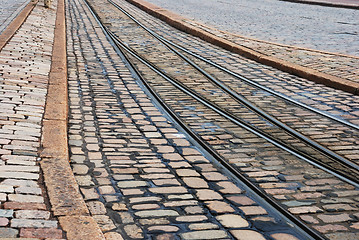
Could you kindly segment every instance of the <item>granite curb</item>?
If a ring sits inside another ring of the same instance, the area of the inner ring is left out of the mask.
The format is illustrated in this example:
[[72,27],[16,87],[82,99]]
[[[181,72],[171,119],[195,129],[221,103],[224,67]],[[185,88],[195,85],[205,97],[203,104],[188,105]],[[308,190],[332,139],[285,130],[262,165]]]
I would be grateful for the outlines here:
[[177,14],[142,0],[126,0],[130,3],[136,6],[150,14],[164,21],[170,25],[182,31],[190,34],[208,42],[223,48],[234,53],[236,53],[258,62],[275,68],[282,71],[302,77],[314,82],[323,84],[327,86],[357,95],[359,95],[359,83],[354,82],[334,76],[320,72],[316,70],[273,57],[265,55],[249,48],[241,46],[230,41],[217,36],[192,25],[188,24],[189,20]]
[[42,159],[40,165],[43,172],[45,183],[53,213],[59,220],[61,226],[66,233],[68,239],[90,239],[105,239],[98,225],[90,215],[84,200],[80,192],[69,162],[67,131],[68,109],[67,86],[67,69],[66,46],[65,7],[64,0],[59,0],[57,10],[55,26],[55,35],[52,54],[52,61],[49,79],[48,93],[43,124],[43,133],[41,141],[42,151],[40,155]]
[[38,0],[31,0],[20,13],[16,17],[6,28],[1,34],[0,37],[0,52],[4,47],[10,40],[23,23],[27,18],[31,12],[38,2]]

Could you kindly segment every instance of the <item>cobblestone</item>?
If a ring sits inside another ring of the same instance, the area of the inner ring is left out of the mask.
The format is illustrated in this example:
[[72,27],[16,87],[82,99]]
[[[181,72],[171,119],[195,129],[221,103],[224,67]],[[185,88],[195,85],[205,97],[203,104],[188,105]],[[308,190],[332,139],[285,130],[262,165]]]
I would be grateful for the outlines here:
[[[68,1],[67,10],[69,74],[70,117],[69,122],[69,138],[74,141],[70,144],[72,164],[85,164],[88,168],[86,183],[91,181],[91,185],[83,185],[81,190],[103,201],[108,210],[108,215],[96,215],[97,222],[101,225],[103,231],[115,231],[121,234],[123,238],[146,236],[154,238],[174,238],[173,234],[155,235],[147,229],[151,226],[175,226],[179,229],[176,234],[186,239],[228,238],[232,229],[229,223],[227,227],[217,221],[214,225],[209,224],[221,213],[229,211],[234,215],[242,218],[246,225],[246,233],[261,240],[267,230],[249,231],[264,222],[271,223],[272,228],[277,225],[266,209],[257,204],[255,198],[250,199],[237,182],[233,182],[217,168],[191,143],[173,144],[174,140],[187,138],[173,127],[169,120],[155,109],[151,101],[134,79],[113,50],[92,18],[78,0]],[[277,165],[270,165],[264,173],[257,165],[259,164],[249,157],[243,160],[243,167],[247,167],[252,176],[260,182],[270,180],[275,182],[283,175]],[[247,154],[262,154],[253,147],[248,148],[236,148],[238,156],[237,161]],[[95,0],[90,2],[99,8],[99,14],[111,12],[105,2]],[[232,138],[231,134],[221,132],[217,134],[220,147]],[[298,184],[273,186],[273,188],[297,188]],[[113,186],[114,191],[104,191],[104,186]],[[227,149],[215,149],[227,155]],[[281,190],[280,194],[289,194],[294,193]],[[195,223],[202,225],[192,228],[188,227]],[[114,19],[110,19],[112,26],[116,24]],[[137,36],[129,31],[127,36]],[[272,156],[272,162],[276,162],[276,156]],[[81,186],[84,178],[78,178]],[[258,140],[251,137],[250,141],[254,142]],[[284,199],[286,195],[277,195]],[[256,215],[264,217],[255,219]],[[238,143],[245,141],[231,141]],[[311,199],[315,196],[307,195]],[[137,227],[141,228],[143,232],[139,231]]]
[[[4,238],[53,238],[62,239],[62,230],[58,228],[58,221],[50,215],[50,210],[46,207],[40,179],[40,169],[38,165],[40,145],[41,130],[47,91],[48,78],[51,62],[53,35],[53,30],[55,26],[55,11],[45,9],[41,4],[37,4],[26,20],[0,52],[0,113],[1,117],[0,124],[0,157],[1,161],[0,172],[0,197],[3,209],[0,209],[1,221],[0,236]],[[29,1],[3,1],[0,7],[0,33]],[[54,1],[53,6],[57,8],[57,1]]]

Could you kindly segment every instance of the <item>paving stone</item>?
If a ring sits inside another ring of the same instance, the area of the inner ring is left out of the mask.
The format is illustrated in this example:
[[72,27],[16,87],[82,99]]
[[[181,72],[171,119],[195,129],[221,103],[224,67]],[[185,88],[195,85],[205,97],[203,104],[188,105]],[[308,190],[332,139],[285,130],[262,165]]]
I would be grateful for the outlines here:
[[44,203],[40,203],[24,202],[25,203],[19,202],[6,202],[4,203],[4,207],[5,209],[9,209],[20,210],[18,209],[27,210],[45,210],[47,209],[45,204]]
[[46,220],[50,218],[50,212],[46,211],[36,210],[18,210],[15,212],[15,216],[16,218],[25,219],[44,219]]
[[167,216],[168,217],[173,216],[177,216],[179,215],[178,212],[177,212],[173,210],[146,210],[144,211],[139,211],[135,213],[135,215],[142,218],[153,217],[163,217]]
[[197,197],[201,200],[221,200],[222,198],[222,196],[218,193],[212,190],[208,189],[198,189],[196,193]]
[[179,195],[168,195],[167,198],[171,200],[186,199],[193,199],[194,197],[190,194],[183,194]]
[[245,240],[249,239],[254,240],[265,240],[265,237],[261,234],[257,232],[250,230],[230,230],[231,233],[236,239],[241,240]]
[[193,177],[200,176],[198,172],[194,170],[190,169],[177,169],[176,172],[179,175],[177,176],[184,177]]
[[19,231],[17,229],[9,228],[0,228],[0,236],[4,238],[16,238],[18,234]]
[[351,220],[351,218],[348,214],[344,213],[342,214],[335,214],[331,215],[327,214],[319,214],[317,217],[323,221],[323,222],[328,223],[341,222],[345,222],[349,220]]
[[128,225],[124,226],[124,229],[127,234],[130,238],[137,239],[143,239],[143,234],[142,230],[136,225],[132,224],[130,225]]
[[7,218],[1,217],[0,218],[0,226],[3,227],[8,225],[9,221]]
[[63,234],[61,229],[51,228],[37,228],[39,229],[33,228],[23,228],[21,229],[20,230],[20,237],[25,238],[36,238],[57,239],[61,239],[63,238],[62,235]]
[[176,236],[174,235],[176,234],[164,233],[166,234],[161,234],[156,236],[155,239],[158,240],[174,240]]
[[313,226],[313,228],[314,228],[321,233],[324,233],[336,231],[344,231],[348,229],[344,226],[336,224],[326,224],[328,225],[317,226]]
[[176,218],[176,221],[179,222],[200,222],[208,219],[207,218],[207,217],[203,215],[189,215],[185,216],[181,216]]
[[221,201],[207,201],[205,203],[210,210],[213,211],[217,213],[230,213],[235,211],[230,205],[225,202]]
[[215,181],[228,180],[228,178],[222,174],[218,172],[207,172],[209,173],[204,172],[202,173],[205,178],[209,181]]
[[359,209],[348,204],[330,204],[326,205],[323,205],[323,207],[325,210],[332,211],[337,211],[335,212],[342,211],[352,211],[359,210]]
[[183,187],[159,187],[155,188],[151,188],[148,190],[154,193],[163,194],[183,193],[187,193],[187,189]]
[[236,186],[236,185],[231,182],[227,181],[224,181],[216,183],[221,189],[219,191],[224,194],[239,194],[243,191],[241,189]]
[[136,203],[151,202],[158,202],[162,200],[160,197],[133,197],[135,198],[130,198],[130,203]]
[[317,219],[312,216],[308,215],[301,215],[300,218],[305,221],[305,222],[310,223],[318,224],[319,222]]
[[183,178],[183,180],[187,186],[191,187],[192,188],[208,188],[208,186],[207,182],[202,179],[203,178],[191,177],[187,177]]
[[37,188],[33,187],[17,187],[15,190],[16,193],[21,194],[26,194],[41,195],[42,193],[42,192],[41,188],[35,187]]
[[122,235],[116,232],[108,232],[104,234],[106,240],[123,240],[123,239]]
[[184,209],[187,214],[202,214],[204,213],[204,209],[202,207],[198,206],[187,206],[189,207],[185,207],[185,209]]
[[249,223],[242,217],[238,215],[232,214],[227,214],[225,215],[221,215],[216,217],[216,218],[224,227],[229,228],[235,228],[248,227],[249,225]]
[[218,229],[219,227],[219,226],[213,223],[194,223],[192,224],[191,224],[187,227],[191,230],[201,230]]
[[121,189],[122,194],[126,196],[133,195],[143,195],[144,193],[144,191],[140,189],[136,188],[132,188],[134,189]]
[[16,228],[57,228],[57,221],[47,220],[26,219],[12,219],[11,222],[10,226]]
[[86,203],[92,215],[105,215],[106,213],[106,209],[103,203],[98,201],[91,201]]
[[358,239],[359,235],[359,233],[355,232],[357,233],[347,232],[338,232],[329,234],[324,235],[329,239],[338,240],[348,239],[349,240],[354,239]]
[[121,181],[117,183],[118,187],[123,188],[129,188],[142,187],[147,186],[147,182],[143,181]]
[[323,210],[315,206],[311,206],[307,207],[300,207],[290,208],[287,210],[294,214],[312,213],[319,213],[323,212]]
[[267,214],[266,210],[263,208],[259,206],[241,206],[243,207],[239,207],[244,213],[246,215],[262,215]]
[[167,179],[163,180],[152,180],[155,185],[158,186],[177,186],[181,185],[179,181],[178,183],[178,180],[174,179]]
[[84,199],[87,200],[92,200],[99,199],[100,197],[95,189],[93,188],[88,189],[84,188],[80,188],[81,191],[84,196]]
[[88,173],[88,169],[89,169],[86,165],[80,164],[74,164],[72,165],[73,169],[73,171],[76,175],[77,174],[83,175]]
[[276,234],[272,234],[271,237],[276,240],[299,240],[298,238],[290,234],[284,233],[274,233]]
[[204,230],[202,231],[194,231],[181,234],[182,239],[188,240],[197,239],[219,239],[228,237],[227,233],[225,231],[219,230]]
[[158,225],[156,226],[152,226],[148,228],[148,231],[151,232],[176,232],[180,229],[178,227],[169,225]]
[[0,209],[0,217],[8,218],[12,218],[13,216],[14,211],[12,210],[8,210]]
[[112,209],[116,211],[128,211],[128,209],[126,205],[127,204],[121,203],[115,203],[112,205]]
[[10,201],[24,203],[32,202],[33,203],[43,203],[44,201],[43,197],[41,196],[28,195],[20,194],[9,194],[8,197]]
[[226,198],[236,204],[241,205],[253,205],[255,202],[251,199],[245,196],[231,196]]
[[119,217],[120,216],[122,223],[126,224],[130,223],[134,223],[134,219],[130,213],[126,212],[118,212]]
[[116,227],[113,222],[109,217],[110,216],[102,215],[94,215],[93,218],[97,223],[102,231],[109,231],[115,229]]
[[5,185],[0,185],[0,193],[14,193],[14,189],[13,186]]
[[132,208],[136,210],[140,210],[153,209],[157,209],[161,207],[157,204],[139,204],[137,205],[133,205]]
[[163,225],[171,223],[169,222],[170,221],[164,218],[155,218],[153,219],[140,219],[139,221],[141,225],[151,225],[149,226],[156,225]]

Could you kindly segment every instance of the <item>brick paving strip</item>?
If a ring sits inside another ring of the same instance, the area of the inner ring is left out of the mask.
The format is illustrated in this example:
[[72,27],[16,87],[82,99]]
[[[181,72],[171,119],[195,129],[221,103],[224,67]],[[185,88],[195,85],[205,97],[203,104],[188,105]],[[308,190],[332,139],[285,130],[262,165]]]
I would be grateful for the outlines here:
[[[7,43],[0,51],[0,169],[0,199],[1,203],[0,216],[0,236],[4,238],[53,238],[62,239],[64,233],[58,227],[58,221],[52,215],[47,206],[47,197],[43,187],[41,171],[38,165],[38,150],[40,146],[41,126],[47,90],[48,72],[51,61],[51,47],[53,39],[53,34],[55,15],[53,11],[47,10],[40,5],[30,5],[31,13],[24,11],[15,21],[17,25],[11,24],[4,36],[10,37]],[[16,33],[11,37],[10,28]],[[27,19],[23,24],[19,21]]]
[[[0,36],[2,43],[0,55],[0,149],[0,199],[1,203],[0,214],[0,238],[31,238],[42,239],[46,238],[57,239],[63,239],[64,233],[60,228],[59,223],[67,234],[67,239],[105,239],[97,225],[89,215],[87,208],[83,201],[68,162],[67,149],[67,107],[66,42],[64,12],[64,0],[59,0],[57,11],[44,8],[43,4],[30,3]],[[57,1],[53,1],[53,8],[57,8]],[[46,184],[46,191],[43,183],[44,179]],[[49,196],[45,195],[48,190]],[[40,148],[44,150],[39,153]]]
[[[307,79],[334,88],[358,95],[359,93],[359,82],[355,81],[357,74],[351,66],[352,65],[359,61],[359,57],[347,56],[340,54],[327,53],[305,49],[307,55],[314,58],[313,62],[307,65],[303,65],[300,61],[294,63],[287,60],[283,60],[284,56],[278,57],[271,56],[264,54],[268,49],[259,50],[244,46],[232,40],[232,38],[236,38],[240,40],[245,39],[256,44],[264,41],[251,41],[249,38],[241,37],[221,31],[211,29],[195,22],[187,19],[172,12],[142,0],[126,0],[131,3],[152,15],[164,21],[170,25],[182,31],[186,32],[225,49],[256,61],[263,64],[271,66],[278,69]],[[344,59],[348,66],[343,65],[344,70],[340,69],[340,70],[329,71],[331,68],[323,64],[319,67],[313,66],[320,57],[315,55],[323,55],[324,61],[329,55],[335,59],[336,58]],[[282,52],[279,54],[288,55],[288,51],[284,46],[280,48]],[[344,68],[348,68],[354,76],[344,77],[347,72]],[[296,50],[300,48],[291,48],[290,51]],[[344,72],[342,75],[337,72]],[[225,35],[230,35],[230,37],[223,36]],[[283,54],[283,50],[287,52]]]
[[59,220],[61,226],[66,233],[68,239],[105,239],[100,229],[89,213],[86,205],[79,191],[79,189],[69,164],[67,133],[68,103],[67,92],[67,73],[66,40],[65,11],[64,0],[59,0],[57,10],[55,34],[52,56],[52,62],[49,77],[49,84],[48,93],[43,124],[43,132],[41,144],[43,150],[41,153],[42,160],[40,163],[52,208],[53,213]]
[[1,34],[0,37],[0,51],[2,50],[7,43],[13,36],[16,32],[21,26],[22,24],[31,12],[36,5],[38,1],[39,0],[33,0],[35,1],[30,1],[28,4],[21,12],[7,27]]

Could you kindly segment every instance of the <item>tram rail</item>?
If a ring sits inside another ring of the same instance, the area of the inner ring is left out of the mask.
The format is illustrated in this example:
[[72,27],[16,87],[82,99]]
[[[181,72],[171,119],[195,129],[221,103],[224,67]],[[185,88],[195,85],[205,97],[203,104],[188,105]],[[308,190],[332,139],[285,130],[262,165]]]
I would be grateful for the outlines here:
[[[252,132],[258,136],[263,137],[268,141],[280,148],[290,152],[292,154],[330,173],[356,187],[358,187],[357,177],[357,172],[355,172],[357,165],[350,162],[346,167],[350,167],[354,168],[352,177],[346,177],[347,173],[341,173],[334,167],[322,164],[309,155],[297,150],[274,138],[268,134],[251,126],[231,113],[222,109],[201,96],[164,72],[144,58],[134,50],[121,41],[117,36],[101,23],[99,16],[92,10],[91,11],[104,31],[111,40],[113,44],[117,47],[117,50],[122,52],[125,57],[128,54],[142,63],[182,91],[224,117],[235,123],[241,127]],[[140,72],[136,68],[129,56],[126,57],[128,63],[144,85],[151,94],[169,114],[192,138],[196,140],[201,147],[211,154],[211,156],[220,162],[233,174],[242,181],[246,183],[252,190],[265,199],[276,209],[283,213],[288,218],[314,238],[317,239],[323,239],[323,237],[303,223],[280,205],[249,180],[237,169],[232,166],[211,147],[196,133],[189,128],[177,115],[161,98],[146,80],[142,77]],[[262,116],[273,122],[277,122],[263,112]],[[229,89],[228,90],[229,93],[236,97],[236,93]],[[202,72],[198,66],[195,67],[205,75],[208,74],[203,70]],[[247,105],[248,103],[239,96],[238,98]],[[221,87],[226,89],[226,85]],[[347,126],[351,127],[350,122]],[[252,106],[252,110],[256,108]],[[211,78],[209,74],[208,78]],[[92,8],[88,5],[90,9]],[[186,62],[191,62],[190,60]]]

